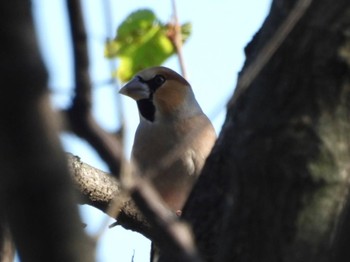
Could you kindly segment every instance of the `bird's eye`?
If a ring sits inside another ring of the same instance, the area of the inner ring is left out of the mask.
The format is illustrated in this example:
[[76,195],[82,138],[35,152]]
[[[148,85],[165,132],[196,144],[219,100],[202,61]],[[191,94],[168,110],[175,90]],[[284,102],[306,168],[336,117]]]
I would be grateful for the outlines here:
[[155,85],[159,87],[160,86],[165,82],[165,77],[161,75],[157,75],[154,77],[154,81]]

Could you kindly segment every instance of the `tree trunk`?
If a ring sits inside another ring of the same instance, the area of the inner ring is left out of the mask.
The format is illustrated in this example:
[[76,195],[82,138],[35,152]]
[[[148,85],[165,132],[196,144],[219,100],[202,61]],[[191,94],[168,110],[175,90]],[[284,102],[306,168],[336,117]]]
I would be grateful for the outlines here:
[[[235,102],[229,104],[226,120],[215,147],[206,164],[202,174],[184,210],[184,218],[192,224],[199,249],[206,261],[269,261],[349,261],[350,215],[349,195],[350,163],[350,69],[350,2],[346,0],[317,0],[312,3],[256,77]],[[285,0],[275,0],[272,5],[271,12],[260,30],[246,49],[247,60],[241,73],[241,77],[255,61],[266,44],[275,34],[295,6],[297,1]]]

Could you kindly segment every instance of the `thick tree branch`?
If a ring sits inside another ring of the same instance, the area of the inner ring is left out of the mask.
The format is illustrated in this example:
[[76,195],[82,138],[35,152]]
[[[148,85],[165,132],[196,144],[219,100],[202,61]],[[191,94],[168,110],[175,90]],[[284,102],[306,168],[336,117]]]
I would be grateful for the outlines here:
[[[67,153],[69,167],[72,175],[81,197],[81,203],[90,205],[100,210],[113,218],[117,219],[117,225],[120,225],[127,229],[129,229],[140,233],[147,237],[151,238],[152,235],[150,225],[142,215],[133,202],[130,196],[125,195],[119,182],[119,181],[110,175],[83,162],[77,157]],[[119,201],[118,205],[121,207],[116,218],[114,214],[108,213],[114,201]]]
[[[229,107],[222,133],[184,210],[184,218],[192,224],[199,249],[207,261],[348,261],[347,242],[349,229],[349,205],[345,204],[349,200],[350,159],[349,126],[350,102],[350,62],[349,58],[350,2],[346,0],[335,1],[327,0],[313,1],[305,14],[287,36],[247,88]],[[277,0],[272,3],[271,11],[263,26],[246,49],[247,59],[241,75],[254,63],[266,45],[278,30],[298,1]]]

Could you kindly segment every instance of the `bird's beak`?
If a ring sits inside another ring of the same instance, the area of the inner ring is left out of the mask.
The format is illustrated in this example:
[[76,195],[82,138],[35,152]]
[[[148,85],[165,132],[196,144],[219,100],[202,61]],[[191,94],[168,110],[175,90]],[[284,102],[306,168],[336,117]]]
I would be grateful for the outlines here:
[[130,97],[137,101],[142,99],[146,99],[150,97],[150,91],[147,84],[141,81],[140,80],[138,77],[135,77],[121,88],[119,91],[119,93]]

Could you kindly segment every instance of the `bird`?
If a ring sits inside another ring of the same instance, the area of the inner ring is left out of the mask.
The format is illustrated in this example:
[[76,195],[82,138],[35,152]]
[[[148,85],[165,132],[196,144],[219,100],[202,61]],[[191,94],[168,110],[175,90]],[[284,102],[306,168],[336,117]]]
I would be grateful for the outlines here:
[[167,207],[179,216],[184,205],[202,169],[206,159],[211,151],[216,139],[216,134],[212,124],[199,105],[189,82],[176,72],[166,67],[158,66],[145,69],[139,72],[127,83],[120,89],[119,93],[130,97],[135,100],[138,108],[140,121],[135,133],[134,142],[132,147],[131,158],[141,176],[147,177]]

